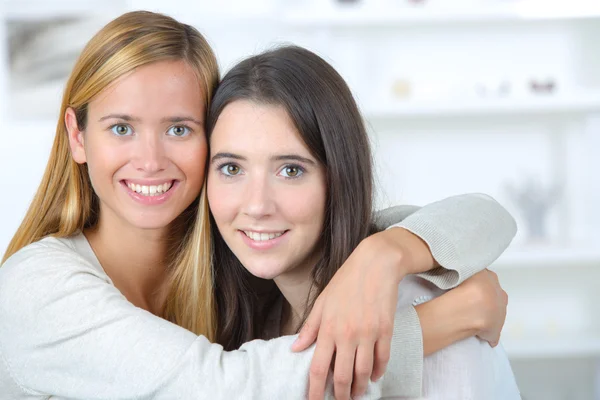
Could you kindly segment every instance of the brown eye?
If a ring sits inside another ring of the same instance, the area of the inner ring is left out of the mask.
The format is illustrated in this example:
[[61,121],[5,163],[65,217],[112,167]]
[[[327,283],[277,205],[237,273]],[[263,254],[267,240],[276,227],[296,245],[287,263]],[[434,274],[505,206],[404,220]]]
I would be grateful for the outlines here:
[[299,169],[296,167],[286,167],[286,172],[287,176],[294,177],[298,175],[299,173]]
[[220,169],[221,173],[228,177],[236,176],[236,175],[240,174],[241,170],[242,169],[238,166],[234,164],[226,164],[228,165],[223,165]]
[[283,168],[283,170],[279,173],[282,175],[286,178],[299,178],[304,173],[304,169],[302,167],[295,165],[288,165]]

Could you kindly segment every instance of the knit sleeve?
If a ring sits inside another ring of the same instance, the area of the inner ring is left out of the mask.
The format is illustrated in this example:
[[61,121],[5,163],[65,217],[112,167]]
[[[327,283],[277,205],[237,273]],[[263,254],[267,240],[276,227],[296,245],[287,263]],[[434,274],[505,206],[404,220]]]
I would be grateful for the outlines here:
[[433,256],[440,267],[419,275],[442,289],[449,289],[455,287],[476,273],[491,265],[506,249],[516,234],[517,229],[515,221],[505,208],[491,197],[483,194],[465,194],[447,198],[422,207],[412,206],[397,206],[379,212],[376,216],[377,226],[381,229],[396,227],[402,227],[418,236],[428,245]]
[[[245,344],[237,351],[225,352],[222,347],[133,305],[103,275],[75,253],[37,243],[21,250],[10,258],[0,269],[0,384],[5,394],[8,389],[11,399],[43,399],[49,397],[92,400],[104,400],[120,398],[153,399],[196,398],[227,399],[306,399],[309,369],[315,346],[301,353],[292,353],[290,347],[296,336],[288,336],[268,341],[256,340]],[[419,346],[407,342],[420,341],[420,329],[414,330],[415,314],[397,314],[393,340],[392,353],[405,358],[409,365],[423,354],[403,354],[404,349],[415,349]],[[407,386],[398,385],[399,393],[413,393],[415,383],[410,381],[415,374],[410,370],[398,370]],[[369,384],[366,399],[379,398],[381,382]],[[334,398],[330,384],[327,390],[327,398]]]
[[[508,400],[520,400],[519,390],[507,356],[503,349],[501,344],[493,349],[488,343],[475,337],[470,337],[452,344],[445,348],[426,357],[423,361],[423,375],[419,382],[419,391],[410,395],[432,400],[467,399]],[[409,307],[414,304],[419,304],[445,293],[432,283],[415,276],[408,276],[399,284],[398,309]],[[387,375],[384,379],[383,398],[388,398],[397,396],[396,392],[398,379],[388,380]],[[395,362],[393,357],[389,364]]]

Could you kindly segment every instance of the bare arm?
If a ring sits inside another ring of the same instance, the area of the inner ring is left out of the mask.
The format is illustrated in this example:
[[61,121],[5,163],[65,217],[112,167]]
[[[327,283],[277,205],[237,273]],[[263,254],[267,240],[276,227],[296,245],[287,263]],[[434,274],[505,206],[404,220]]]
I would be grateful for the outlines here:
[[495,273],[487,269],[476,274],[458,287],[415,307],[419,318],[423,334],[423,351],[425,356],[429,355],[465,338],[476,336],[488,341],[492,346],[497,345],[505,319],[508,300],[508,296],[501,286]]

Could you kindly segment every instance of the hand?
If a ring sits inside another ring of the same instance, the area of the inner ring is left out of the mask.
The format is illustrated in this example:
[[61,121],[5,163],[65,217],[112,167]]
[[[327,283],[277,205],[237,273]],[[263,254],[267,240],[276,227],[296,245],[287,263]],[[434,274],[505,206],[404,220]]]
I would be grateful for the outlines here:
[[335,275],[317,300],[293,347],[293,351],[301,351],[309,346],[318,338],[310,370],[309,399],[313,400],[323,398],[328,374],[334,353],[335,357],[333,380],[335,399],[342,400],[364,394],[370,379],[377,380],[384,374],[389,359],[395,312],[397,303],[399,282],[409,271],[419,252],[411,253],[407,249],[417,247],[430,255],[428,248],[418,237],[401,228],[394,228],[371,236],[362,241]]
[[501,287],[496,273],[487,269],[478,273],[458,286],[455,290],[459,290],[464,292],[467,298],[472,299],[471,303],[474,307],[477,330],[477,336],[483,340],[487,340],[493,348],[499,343],[501,331],[505,322],[508,300],[508,295]]

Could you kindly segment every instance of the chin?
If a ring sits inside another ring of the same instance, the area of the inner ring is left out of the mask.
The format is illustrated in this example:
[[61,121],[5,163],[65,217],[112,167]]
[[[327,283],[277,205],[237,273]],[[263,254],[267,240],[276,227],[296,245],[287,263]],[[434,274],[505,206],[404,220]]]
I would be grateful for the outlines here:
[[143,218],[138,218],[130,222],[133,226],[137,227],[138,229],[151,230],[163,229],[169,226],[174,220],[170,218],[166,218],[147,217]]
[[250,265],[245,263],[242,263],[248,272],[249,272],[254,276],[263,279],[268,280],[272,280],[276,278],[284,272],[279,268],[269,268],[269,266],[264,264],[259,266]]

